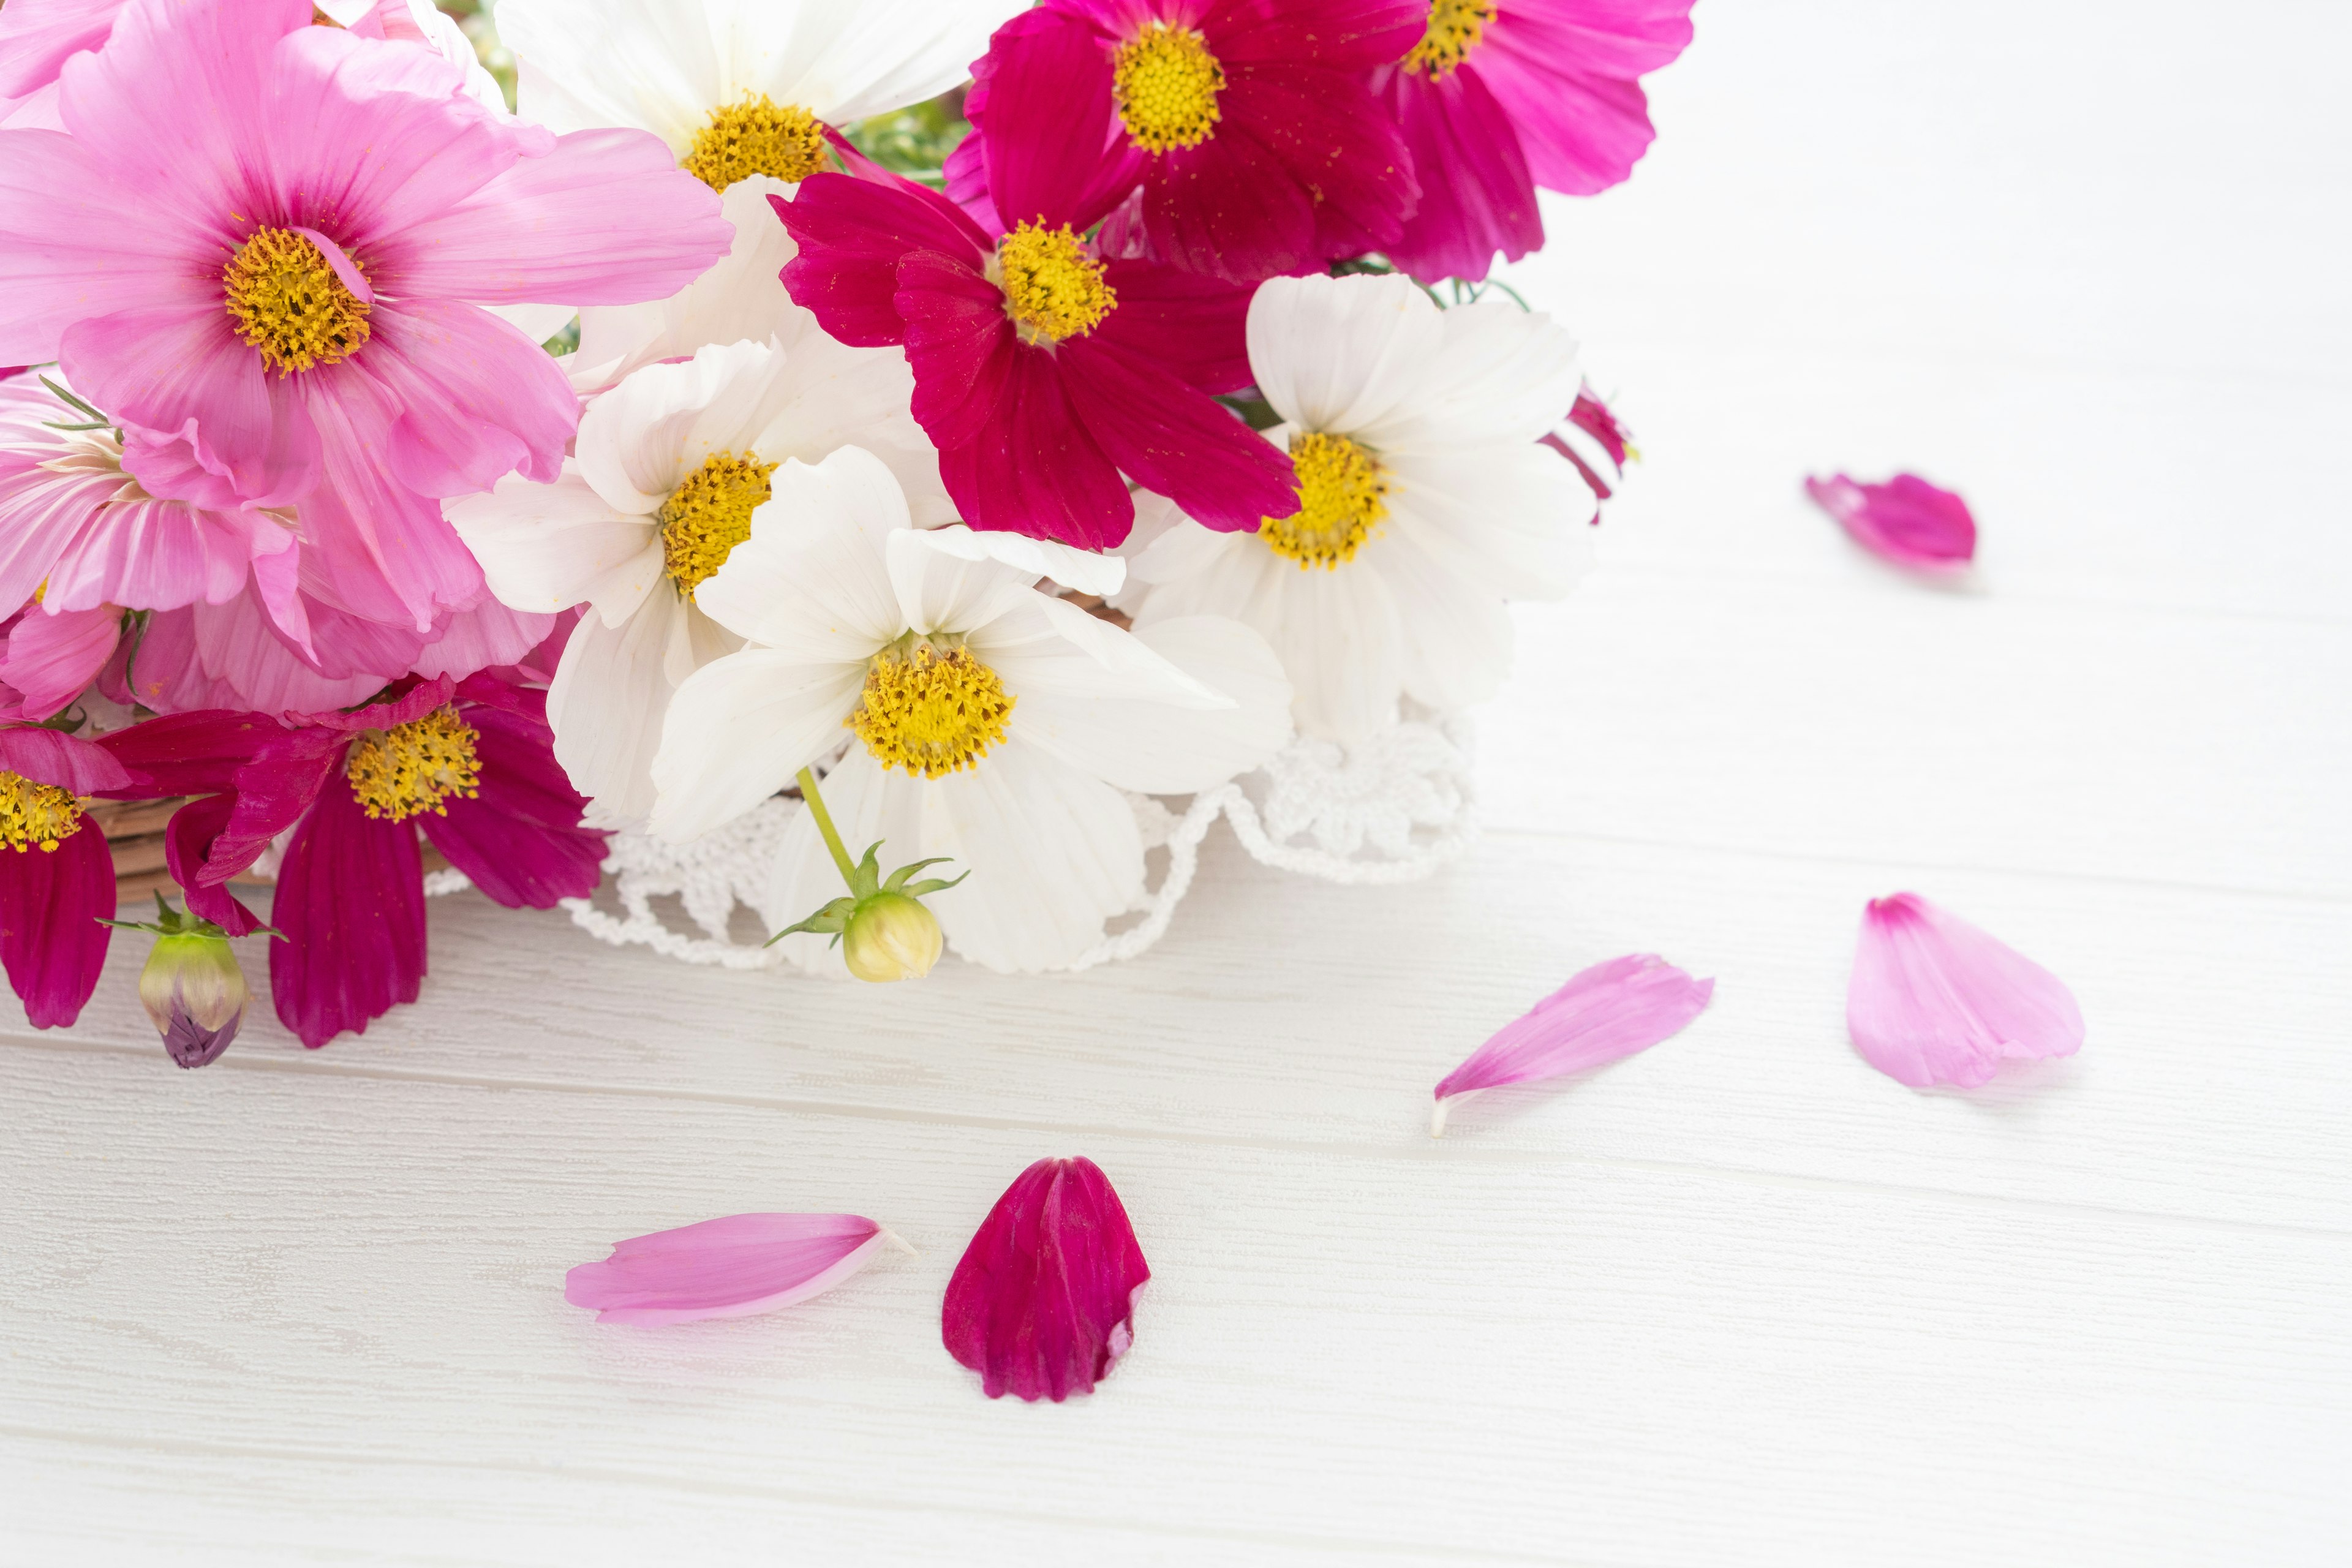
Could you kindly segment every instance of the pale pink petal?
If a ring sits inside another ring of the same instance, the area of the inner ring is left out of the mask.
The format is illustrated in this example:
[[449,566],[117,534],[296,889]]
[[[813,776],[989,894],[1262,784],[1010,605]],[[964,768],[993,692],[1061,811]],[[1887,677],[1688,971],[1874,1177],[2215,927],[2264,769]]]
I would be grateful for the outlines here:
[[1974,1088],[1990,1080],[2003,1060],[2070,1056],[2082,1045],[2085,1026],[2073,993],[2057,977],[1990,935],[1911,893],[1902,892],[1869,902],[1864,918],[1848,996],[1848,1028],[1857,1050],[1876,1068],[1915,1089],[1943,1083]]
[[0,679],[21,694],[21,714],[27,719],[43,720],[64,710],[95,680],[114,652],[121,632],[121,612],[110,605],[92,609],[46,613],[37,606],[16,621],[0,652]]
[[1450,1099],[1484,1089],[1588,1071],[1635,1054],[1676,1035],[1704,1010],[1712,996],[1715,981],[1696,979],[1656,955],[1633,953],[1582,970],[1522,1017],[1505,1026],[1436,1086],[1432,1136],[1442,1135]]
[[653,1325],[755,1314],[788,1306],[828,1290],[865,1267],[882,1245],[906,1246],[871,1219],[846,1214],[747,1214],[719,1218],[618,1242],[608,1259],[575,1267],[566,1275],[565,1298],[572,1304],[598,1311],[600,1321]]
[[1961,497],[1905,472],[1884,484],[1859,483],[1842,474],[1829,479],[1807,479],[1806,493],[1858,542],[1884,559],[1914,570],[1948,573],[1966,567],[1972,559],[1977,541],[1976,522]]
[[514,610],[485,592],[475,605],[446,613],[435,638],[418,656],[412,672],[427,677],[445,676],[456,681],[485,668],[515,665],[531,654],[556,626],[555,616]]
[[981,1373],[990,1398],[1011,1393],[1028,1401],[1090,1393],[1131,1343],[1135,1296],[1151,1276],[1123,1206],[1101,1169],[1084,1157],[1039,1160],[1018,1176],[985,1217],[950,1279],[942,1307],[943,1342],[958,1362]]

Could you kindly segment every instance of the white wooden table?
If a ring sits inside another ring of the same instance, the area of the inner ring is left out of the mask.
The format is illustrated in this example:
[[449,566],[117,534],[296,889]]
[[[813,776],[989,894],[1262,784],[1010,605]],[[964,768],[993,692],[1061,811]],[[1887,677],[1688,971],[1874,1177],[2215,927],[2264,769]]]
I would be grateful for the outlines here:
[[[1525,614],[1519,677],[1482,723],[1490,833],[1457,870],[1412,889],[1345,890],[1264,873],[1223,842],[1163,946],[1117,972],[1023,982],[949,967],[920,986],[856,989],[682,968],[465,895],[436,905],[427,1003],[314,1054],[259,1019],[218,1067],[173,1071],[134,1006],[135,940],[79,1027],[0,1046],[0,1557],[12,1564],[539,1563],[2340,1563],[2352,1558],[2352,610],[2348,12],[2338,5],[1710,3],[1692,55],[1654,84],[1663,142],[1632,187],[1554,214],[1555,249],[1521,281],[1580,328],[1647,455],[1602,531],[1603,567],[1570,605]],[[938,1342],[940,1288],[978,1217],[1024,1163],[1083,1152],[1113,1174],[1154,1268],[1132,1354],[1096,1397],[1058,1408],[986,1401]],[[1854,1058],[1841,1024],[1853,923],[1866,897],[1915,887],[1998,931],[2071,981],[2091,1026],[2080,1057],[1963,1097],[1915,1095]],[[783,1315],[656,1331],[601,1327],[561,1300],[562,1273],[625,1235],[762,1207],[871,1213],[923,1249]],[[1645,949],[1720,979],[1715,1007],[1681,1038],[1580,1085],[1484,1102],[1428,1141],[1428,1087],[1489,1030],[1588,963]],[[1916,468],[1967,490],[1985,527],[1980,592],[1923,590],[1859,556],[1797,496],[1802,473]]]

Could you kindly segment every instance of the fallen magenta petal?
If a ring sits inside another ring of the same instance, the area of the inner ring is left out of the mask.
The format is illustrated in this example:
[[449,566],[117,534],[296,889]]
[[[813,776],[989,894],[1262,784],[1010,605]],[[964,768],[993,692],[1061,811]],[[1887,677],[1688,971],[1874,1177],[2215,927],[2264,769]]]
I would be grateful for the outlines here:
[[1082,1158],[1040,1160],[1022,1173],[992,1207],[961,1259],[947,1287],[942,1311],[942,1340],[957,1361],[980,1373],[990,1398],[1010,1393],[1029,1401],[1089,1393],[1131,1344],[1133,1300],[1150,1274],[1122,1205],[1101,1169]]
[[1431,1135],[1442,1136],[1450,1100],[1485,1089],[1591,1070],[1642,1051],[1678,1033],[1704,1010],[1712,996],[1714,980],[1697,980],[1656,955],[1633,953],[1582,970],[1523,1016],[1504,1027],[1436,1086]]
[[2073,993],[2057,977],[1992,936],[1909,892],[1900,892],[1867,904],[1849,988],[1848,1024],[1854,1047],[1874,1067],[1914,1089],[1943,1084],[1973,1087],[1988,1082],[2004,1060],[2071,1056],[2084,1039],[2084,1024]]
[[572,1304],[597,1310],[600,1321],[651,1325],[749,1315],[780,1309],[823,1293],[862,1269],[883,1245],[912,1249],[873,1220],[848,1214],[770,1214],[726,1216],[618,1242],[608,1259],[572,1268],[566,1278],[565,1297]]
[[1909,569],[1931,572],[1955,572],[1971,563],[1977,542],[1977,525],[1963,499],[1907,472],[1882,484],[1860,483],[1842,474],[1829,479],[1807,479],[1806,494],[1863,546],[1885,559]]

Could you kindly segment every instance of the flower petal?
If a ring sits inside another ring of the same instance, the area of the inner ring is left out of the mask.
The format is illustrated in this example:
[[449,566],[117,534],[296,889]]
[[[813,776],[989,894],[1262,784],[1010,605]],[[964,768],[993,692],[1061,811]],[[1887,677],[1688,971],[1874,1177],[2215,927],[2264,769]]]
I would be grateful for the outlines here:
[[1436,1086],[1431,1135],[1442,1135],[1450,1099],[1483,1089],[1591,1070],[1642,1051],[1678,1033],[1705,1009],[1713,993],[1714,980],[1696,980],[1656,955],[1636,954],[1612,960],[1582,971],[1522,1016],[1498,1032]]
[[2003,1060],[2070,1056],[2082,1045],[2085,1027],[2075,998],[2057,977],[1988,933],[1906,891],[1868,904],[1848,991],[1848,1025],[1856,1049],[1879,1070],[1916,1089],[1944,1083],[1975,1088],[1990,1080]]
[[77,795],[126,792],[134,786],[133,775],[112,750],[56,730],[26,725],[0,728],[0,769],[16,773],[34,782],[62,787]]
[[89,609],[44,613],[37,609],[18,619],[0,652],[0,679],[22,695],[24,718],[45,719],[61,710],[91,684],[110,658],[121,637],[121,613],[110,605]]
[[718,1218],[617,1242],[609,1258],[572,1268],[566,1276],[565,1298],[572,1304],[597,1311],[599,1321],[650,1325],[750,1315],[776,1310],[825,1292],[866,1267],[883,1245],[906,1246],[871,1219],[846,1214],[746,1214]]
[[269,921],[284,936],[269,942],[271,986],[278,1017],[310,1048],[318,1048],[343,1031],[360,1032],[394,1005],[416,1001],[426,968],[426,933],[421,862],[415,827],[366,818],[353,794],[339,776],[329,781],[290,842],[280,868]]
[[656,795],[650,831],[671,842],[686,842],[742,814],[791,783],[796,773],[839,743],[863,683],[865,666],[813,664],[772,649],[752,647],[723,657],[695,671],[674,692],[651,773]]
[[1276,412],[1306,430],[1347,433],[1370,426],[1414,395],[1447,340],[1442,311],[1409,279],[1386,277],[1269,279],[1251,300],[1247,321],[1248,358],[1259,387]]
[[114,869],[104,834],[87,822],[51,850],[0,850],[0,962],[34,1028],[71,1026],[97,987],[111,931],[99,921],[116,912]]
[[476,797],[453,796],[443,803],[443,812],[417,818],[425,837],[488,898],[509,908],[553,908],[562,899],[589,896],[599,883],[606,846],[604,833],[581,826],[585,801],[572,786],[551,751],[551,734],[543,722],[479,706],[466,710],[466,721],[474,729],[481,777]]
[[1829,479],[1807,479],[1806,494],[1867,550],[1896,564],[1918,571],[1949,573],[1967,566],[1972,559],[1978,536],[1975,521],[1962,498],[1911,474],[1903,472],[1884,484],[1859,483],[1842,474]]
[[1089,1394],[1131,1344],[1135,1297],[1151,1275],[1125,1210],[1104,1173],[1089,1160],[1080,1158],[1039,1160],[1018,1176],[985,1217],[950,1279],[942,1307],[942,1340],[956,1361],[981,1373],[987,1395],[1061,1401],[1072,1394]]

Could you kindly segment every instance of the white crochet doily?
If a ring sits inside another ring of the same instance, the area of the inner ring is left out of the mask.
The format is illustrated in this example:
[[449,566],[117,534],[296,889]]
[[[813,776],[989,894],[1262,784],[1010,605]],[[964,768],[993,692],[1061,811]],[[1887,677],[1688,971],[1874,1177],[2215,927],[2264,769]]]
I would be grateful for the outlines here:
[[[1158,886],[1147,889],[1123,925],[1063,968],[1074,972],[1141,954],[1160,938],[1196,876],[1201,844],[1221,817],[1253,858],[1281,869],[1340,883],[1381,884],[1417,880],[1462,851],[1475,834],[1468,721],[1459,716],[1404,721],[1349,752],[1327,742],[1299,739],[1255,773],[1189,798],[1129,795],[1147,849],[1166,852]],[[562,902],[575,924],[608,944],[645,945],[684,963],[753,970],[784,964],[782,952],[734,934],[738,909],[755,911],[786,828],[802,806],[798,799],[781,796],[688,845],[672,845],[630,832],[614,835],[605,866],[618,913],[588,898]],[[694,931],[679,930],[653,905],[672,897]],[[467,883],[454,873],[436,873],[446,880],[428,891],[452,891]]]

